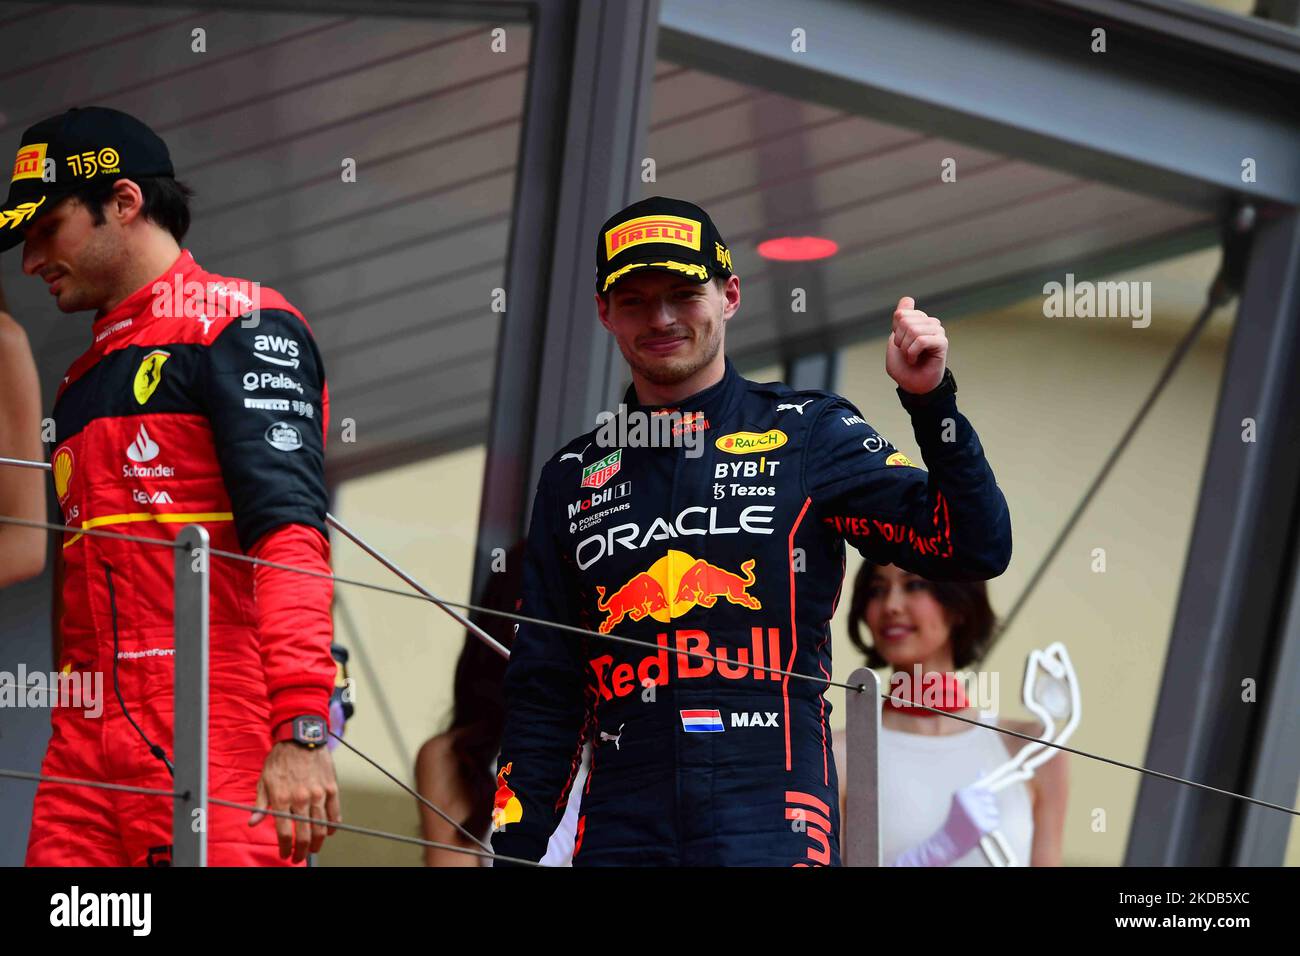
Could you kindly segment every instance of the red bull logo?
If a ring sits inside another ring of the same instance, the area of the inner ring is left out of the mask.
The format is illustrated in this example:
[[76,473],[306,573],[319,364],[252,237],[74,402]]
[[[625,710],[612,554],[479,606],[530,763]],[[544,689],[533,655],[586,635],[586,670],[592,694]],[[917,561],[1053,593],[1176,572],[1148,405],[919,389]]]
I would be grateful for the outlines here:
[[512,762],[507,764],[498,772],[497,779],[498,786],[495,796],[492,817],[493,831],[498,830],[511,823],[519,822],[522,818],[522,805],[515,793],[506,782],[506,778],[511,771],[513,766]]
[[648,572],[640,572],[626,584],[616,590],[606,598],[604,588],[598,585],[598,609],[607,616],[599,628],[600,633],[607,634],[626,617],[635,622],[657,613],[667,611],[669,607],[662,584]]
[[780,628],[751,627],[749,647],[734,647],[714,643],[706,631],[685,629],[675,631],[671,651],[668,633],[660,632],[655,639],[660,649],[636,662],[625,661],[615,665],[613,655],[602,655],[589,661],[600,697],[606,701],[625,697],[648,686],[665,687],[674,679],[685,680],[705,678],[715,674],[726,680],[783,680],[782,675],[766,668],[784,668],[780,651]]
[[599,626],[599,633],[607,634],[625,619],[638,623],[648,617],[663,623],[679,618],[696,606],[713,608],[721,597],[734,604],[758,611],[763,605],[749,590],[756,582],[754,558],[743,561],[740,575],[679,550],[669,550],[665,555],[616,590],[608,593],[604,587],[597,586],[598,608],[606,616]]
[[676,600],[680,603],[691,602],[711,609],[720,597],[725,597],[729,603],[745,606],[754,610],[761,609],[761,602],[746,590],[755,583],[754,569],[755,559],[746,560],[741,566],[742,575],[737,575],[701,559],[695,562],[681,577]]

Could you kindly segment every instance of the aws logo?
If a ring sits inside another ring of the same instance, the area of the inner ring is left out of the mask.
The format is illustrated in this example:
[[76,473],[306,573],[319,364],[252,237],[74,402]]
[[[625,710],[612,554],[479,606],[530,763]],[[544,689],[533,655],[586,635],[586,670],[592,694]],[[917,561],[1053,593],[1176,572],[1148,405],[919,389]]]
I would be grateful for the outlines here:
[[763,433],[745,431],[722,436],[715,441],[715,445],[719,450],[736,455],[770,451],[780,447],[788,442],[787,434],[778,429],[772,429]]
[[133,392],[138,404],[143,405],[150,399],[161,383],[163,366],[170,357],[170,353],[162,350],[154,350],[145,356],[135,375],[133,386]]

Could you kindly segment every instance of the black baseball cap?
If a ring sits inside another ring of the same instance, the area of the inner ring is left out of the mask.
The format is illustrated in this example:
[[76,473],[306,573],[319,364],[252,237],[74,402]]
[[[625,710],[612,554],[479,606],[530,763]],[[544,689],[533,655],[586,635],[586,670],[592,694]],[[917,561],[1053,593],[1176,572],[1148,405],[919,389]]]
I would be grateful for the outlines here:
[[144,123],[125,112],[102,107],[74,108],[29,127],[22,136],[6,201],[0,209],[0,252],[21,244],[24,228],[54,207],[58,201],[80,186],[99,179],[176,175],[165,142]]
[[609,218],[601,228],[597,238],[596,264],[596,288],[598,293],[607,293],[616,282],[633,271],[647,268],[684,275],[702,284],[715,276],[729,276],[733,274],[731,254],[716,227],[706,212],[692,202],[656,195],[634,203]]

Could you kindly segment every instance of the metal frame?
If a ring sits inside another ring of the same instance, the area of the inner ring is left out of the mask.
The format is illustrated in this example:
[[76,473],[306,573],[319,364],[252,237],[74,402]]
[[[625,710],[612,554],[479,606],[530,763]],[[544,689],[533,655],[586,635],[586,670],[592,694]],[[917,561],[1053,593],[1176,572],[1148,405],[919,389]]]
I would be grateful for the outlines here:
[[[1265,22],[1258,36],[1208,23],[1194,33],[1188,26],[1178,44],[1142,28],[1143,22],[1082,16],[1077,6],[1006,0],[925,0],[800,0],[796,17],[784,0],[664,0],[661,50],[672,60],[803,100],[909,127],[1197,208],[1219,209],[1224,191],[1292,204],[1300,202],[1300,132],[1292,105],[1300,99],[1300,36]],[[1109,51],[1095,69],[1081,69],[1094,24],[1109,27]],[[790,51],[791,27],[805,28],[815,55]],[[1258,160],[1259,182],[1240,182],[1240,161],[1247,156]],[[1150,0],[1114,0],[1104,6],[1112,12],[1153,6]],[[1179,19],[1168,16],[1146,21],[1174,29]]]
[[847,683],[864,688],[860,692],[846,691],[846,765],[844,769],[846,794],[844,819],[842,823],[844,839],[843,863],[848,866],[880,866],[882,847],[880,829],[879,788],[880,732],[882,716],[882,698],[879,678],[871,669],[862,667],[851,674]]
[[[1294,742],[1300,739],[1300,618],[1300,544],[1294,524],[1291,535],[1291,585],[1276,655],[1268,674],[1260,705],[1264,712],[1262,724],[1266,731],[1254,749],[1246,792],[1277,803],[1294,806],[1300,765]],[[1234,824],[1238,839],[1230,861],[1235,866],[1267,861],[1281,865],[1293,822],[1275,811],[1247,804]]]
[[173,783],[177,792],[188,796],[174,799],[172,865],[179,867],[207,866],[207,831],[210,820],[208,801],[209,653],[210,537],[203,525],[191,524],[181,530],[174,555],[174,656]]
[[607,216],[630,201],[639,190],[636,176],[647,130],[658,18],[658,0],[542,0],[533,5],[534,35],[507,273],[508,312],[503,316],[482,494],[479,531],[471,594],[483,593],[494,548],[508,549],[526,533],[529,500],[545,461],[601,409],[618,400],[621,369],[615,344],[598,325],[594,313],[594,236]]
[[[1284,570],[1295,560],[1300,481],[1300,382],[1294,372],[1300,365],[1300,219],[1296,210],[1266,209],[1255,235],[1222,385],[1158,700],[1144,766],[1293,806],[1300,769],[1300,739],[1293,734],[1298,673],[1277,670],[1300,656],[1295,625],[1283,628],[1291,582]],[[1145,776],[1140,788],[1125,860],[1127,865],[1176,865],[1281,864],[1290,819],[1264,820],[1265,809],[1246,809],[1220,796]],[[1256,681],[1259,703],[1243,703],[1243,680]],[[1244,419],[1257,422],[1256,442],[1243,442]]]

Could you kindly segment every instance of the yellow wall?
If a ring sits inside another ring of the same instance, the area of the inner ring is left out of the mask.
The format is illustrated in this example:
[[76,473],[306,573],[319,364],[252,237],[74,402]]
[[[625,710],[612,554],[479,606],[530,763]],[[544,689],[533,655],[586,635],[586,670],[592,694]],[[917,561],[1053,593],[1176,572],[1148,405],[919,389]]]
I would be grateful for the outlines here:
[[[446,727],[450,715],[452,676],[465,631],[432,603],[338,585],[359,632],[359,642],[335,613],[337,639],[353,652],[349,670],[356,687],[356,714],[347,726],[347,741],[410,785],[413,781],[413,758],[421,743]],[[482,446],[345,483],[337,497],[334,511],[343,522],[441,598],[459,602],[468,601],[484,454]],[[347,822],[418,837],[416,802],[357,756],[341,748],[334,753]],[[321,864],[420,865],[422,848],[339,833],[320,856]],[[338,575],[403,589],[407,586],[352,543],[334,535],[333,566]],[[404,746],[399,747],[381,719],[376,696],[383,694],[397,719]],[[357,654],[362,647],[373,666],[374,680],[360,664]]]

